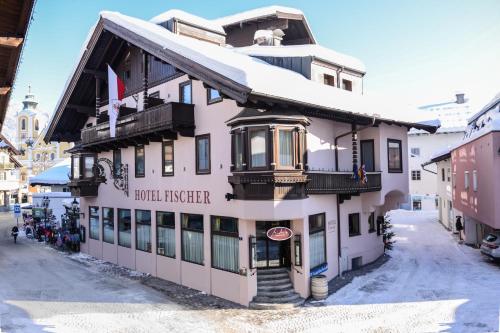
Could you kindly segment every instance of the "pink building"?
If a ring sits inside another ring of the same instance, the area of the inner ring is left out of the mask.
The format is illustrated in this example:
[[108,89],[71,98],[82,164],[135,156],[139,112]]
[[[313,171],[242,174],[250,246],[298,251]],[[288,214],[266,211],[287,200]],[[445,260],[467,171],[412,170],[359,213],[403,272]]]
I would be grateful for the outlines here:
[[[44,140],[75,142],[72,159],[72,192],[81,198],[82,252],[248,306],[265,308],[277,303],[297,305],[310,295],[310,277],[321,273],[330,280],[343,271],[353,269],[376,260],[383,252],[380,222],[386,212],[405,202],[408,189],[407,130],[413,127],[435,132],[434,126],[402,122],[376,116],[380,111],[363,96],[364,66],[361,61],[318,45],[302,12],[298,9],[271,6],[211,21],[179,11],[169,11],[148,21],[104,11],[85,45],[78,63],[68,81]],[[114,138],[110,136],[106,74],[108,63],[126,85]],[[353,174],[363,164],[365,172]]]
[[498,95],[478,113],[471,118],[463,141],[452,150],[453,196],[454,208],[462,214],[464,219],[466,242],[470,244],[479,244],[486,234],[494,230],[500,230],[500,95]]

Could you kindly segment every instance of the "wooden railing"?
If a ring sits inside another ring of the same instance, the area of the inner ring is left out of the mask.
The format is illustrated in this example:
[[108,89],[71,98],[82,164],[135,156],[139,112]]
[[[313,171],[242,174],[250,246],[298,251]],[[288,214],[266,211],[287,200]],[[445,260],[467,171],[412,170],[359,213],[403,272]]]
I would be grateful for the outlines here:
[[190,136],[191,132],[194,132],[194,105],[173,102],[165,104],[157,105],[146,110],[138,112],[118,118],[116,126],[115,138],[111,138],[109,121],[87,128],[83,129],[81,133],[82,145],[86,146],[138,136],[146,136],[149,134],[158,134],[158,132],[169,130]]
[[367,182],[363,183],[358,180],[354,179],[352,172],[319,172],[311,171],[306,173],[309,180],[306,186],[306,192],[309,194],[336,194],[345,193],[343,194],[366,192],[380,191],[382,187],[381,180],[381,172],[367,172]]

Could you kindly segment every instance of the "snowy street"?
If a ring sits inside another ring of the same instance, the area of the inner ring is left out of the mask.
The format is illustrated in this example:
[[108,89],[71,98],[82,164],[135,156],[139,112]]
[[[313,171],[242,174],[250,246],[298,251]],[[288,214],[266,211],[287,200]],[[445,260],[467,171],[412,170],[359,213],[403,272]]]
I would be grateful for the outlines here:
[[281,311],[259,311],[243,309],[237,307],[217,309],[189,307],[177,304],[166,295],[142,284],[140,279],[113,276],[99,271],[97,264],[77,262],[54,250],[22,238],[19,244],[14,244],[9,235],[10,225],[5,214],[0,217],[0,332],[209,332],[416,332],[497,332],[500,300],[500,267],[483,258],[477,250],[461,245],[436,221],[435,213],[397,211],[392,213],[397,242],[388,262],[371,273],[357,278],[333,295],[324,303],[313,303],[300,309]]

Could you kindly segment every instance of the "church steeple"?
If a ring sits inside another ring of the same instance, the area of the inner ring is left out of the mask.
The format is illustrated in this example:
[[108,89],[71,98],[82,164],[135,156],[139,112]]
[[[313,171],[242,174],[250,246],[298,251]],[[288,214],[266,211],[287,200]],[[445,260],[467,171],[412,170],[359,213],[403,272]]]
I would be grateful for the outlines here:
[[28,93],[23,101],[23,108],[21,112],[25,113],[29,113],[36,112],[37,108],[38,102],[35,101],[35,96],[31,91],[31,85],[29,85],[28,89]]

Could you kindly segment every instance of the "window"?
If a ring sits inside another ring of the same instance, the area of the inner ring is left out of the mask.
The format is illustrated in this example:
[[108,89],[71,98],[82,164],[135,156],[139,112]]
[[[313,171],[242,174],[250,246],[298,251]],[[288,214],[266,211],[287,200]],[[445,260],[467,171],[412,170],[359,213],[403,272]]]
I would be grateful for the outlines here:
[[22,130],[26,130],[26,119],[23,118],[21,121],[21,128]]
[[99,207],[90,206],[89,209],[89,237],[92,239],[99,240]]
[[173,176],[174,174],[174,142],[172,141],[163,141],[162,144],[162,175],[165,176]]
[[293,142],[293,134],[292,130],[281,129],[278,131],[279,135],[279,163],[281,167],[294,167],[293,160],[294,151]]
[[267,129],[262,128],[258,129],[253,129],[249,130],[250,142],[250,156],[251,168],[266,168],[267,164],[266,154],[267,148],[266,150]]
[[50,154],[50,159],[53,160],[55,159],[55,154],[53,153]]
[[144,177],[145,175],[145,148],[142,144],[142,146],[136,146],[135,149],[135,177]]
[[119,176],[121,173],[121,150],[119,149],[115,149],[117,150],[113,150],[113,171],[115,175]]
[[352,213],[351,215],[350,213],[348,217],[349,221],[349,236],[351,237],[361,235],[360,224],[360,214],[358,213]]
[[323,74],[324,84],[327,85],[335,87],[335,77],[331,75],[325,74]]
[[179,99],[180,103],[191,104],[192,104],[192,86],[191,81],[186,81],[179,84]]
[[211,171],[210,148],[210,134],[196,136],[196,174],[209,174]]
[[131,247],[131,211],[128,209],[118,209],[118,245],[129,248]]
[[453,173],[452,176],[452,185],[455,189],[456,185],[456,173]]
[[420,155],[420,148],[411,148],[411,157],[419,157]]
[[402,173],[402,145],[401,140],[389,139],[388,140],[388,172],[391,173]]
[[412,170],[411,173],[412,180],[416,181],[417,180],[421,180],[421,171],[419,170]]
[[227,217],[211,216],[212,246],[212,267],[223,270],[238,273],[239,271],[239,244],[238,223],[238,219]]
[[93,178],[94,176],[94,169],[95,157],[93,156],[84,156],[84,168],[83,172],[84,174],[84,178]]
[[245,132],[239,131],[238,131],[233,134],[234,154],[234,168],[237,170],[242,170],[243,168],[244,154],[244,138]]
[[376,231],[375,226],[375,217],[374,212],[371,212],[368,219],[369,229],[369,233],[372,233]]
[[175,214],[172,212],[165,212],[157,211],[156,214],[157,236],[157,254],[170,257],[175,258]]
[[478,187],[478,181],[477,174],[477,170],[473,170],[472,178],[473,186],[473,191],[477,191]]
[[136,235],[136,249],[142,251],[151,252],[151,211],[147,210],[141,210],[135,209]]
[[218,90],[211,88],[207,88],[207,104],[213,104],[222,101],[222,98]]
[[37,118],[35,121],[35,126],[34,124],[35,130],[36,131],[40,130],[39,129],[39,122]]
[[342,89],[349,91],[352,91],[352,81],[344,79],[342,81]]
[[416,199],[413,199],[412,202],[412,209],[415,210],[421,210],[422,208],[422,203],[420,198]]
[[310,269],[312,270],[317,267],[325,263],[326,263],[326,244],[325,221],[325,212],[320,214],[310,215],[309,218],[309,241],[310,263]]
[[72,167],[72,178],[75,179],[79,179],[80,177],[80,158],[78,155],[74,155],[72,159],[73,164]]
[[464,176],[464,187],[467,191],[469,188],[469,172],[467,171],[465,171]]
[[159,91],[155,91],[157,92],[154,92],[150,94],[149,95],[150,98],[158,98],[159,100],[160,96],[160,92]]
[[112,208],[107,208],[103,207],[102,209],[103,221],[103,241],[107,243],[114,244],[114,209]]
[[361,140],[360,144],[361,150],[361,164],[366,166],[365,167],[365,171],[370,172],[376,171],[375,170],[375,166],[374,145],[374,140]]
[[451,180],[451,169],[449,168],[447,168],[447,181],[450,182]]
[[443,167],[441,170],[441,176],[443,183],[445,180],[445,170]]
[[181,242],[182,256],[182,260],[185,261],[198,264],[203,265],[204,261],[203,244],[203,215],[195,214],[187,214],[181,213],[181,228],[182,233]]

